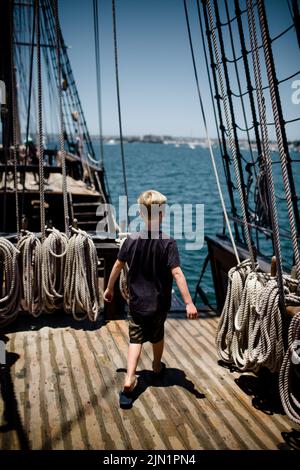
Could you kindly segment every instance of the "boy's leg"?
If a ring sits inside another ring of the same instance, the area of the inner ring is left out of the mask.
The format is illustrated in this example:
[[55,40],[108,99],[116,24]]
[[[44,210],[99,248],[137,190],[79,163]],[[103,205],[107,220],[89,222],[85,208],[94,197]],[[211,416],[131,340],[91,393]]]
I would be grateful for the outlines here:
[[163,352],[164,346],[164,339],[161,340],[161,341],[152,344],[153,350],[153,368],[154,372],[158,373],[161,369],[161,360]]
[[129,387],[134,383],[136,370],[138,361],[141,353],[142,345],[143,344],[135,343],[130,343],[129,346],[128,353],[127,368],[127,372],[124,385],[125,387]]

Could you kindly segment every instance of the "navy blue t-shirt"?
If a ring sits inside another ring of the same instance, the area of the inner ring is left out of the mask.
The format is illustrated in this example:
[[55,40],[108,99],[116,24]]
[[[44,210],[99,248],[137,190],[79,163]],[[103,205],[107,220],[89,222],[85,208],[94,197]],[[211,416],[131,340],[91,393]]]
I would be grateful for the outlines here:
[[131,312],[146,316],[160,312],[167,312],[171,306],[171,295],[173,279],[171,269],[180,266],[180,259],[176,241],[172,238],[163,238],[161,231],[154,239],[148,238],[145,232],[137,232],[128,236],[121,247],[118,257],[121,262],[127,262],[129,269],[128,277],[129,301],[129,308]]

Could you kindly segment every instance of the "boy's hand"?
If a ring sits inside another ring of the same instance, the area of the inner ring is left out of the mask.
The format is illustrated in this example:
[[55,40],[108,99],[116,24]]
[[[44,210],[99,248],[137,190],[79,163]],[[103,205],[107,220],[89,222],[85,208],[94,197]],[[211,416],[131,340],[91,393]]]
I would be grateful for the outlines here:
[[188,303],[186,306],[186,314],[188,319],[197,319],[198,317],[198,312],[196,306],[192,303]]
[[113,290],[112,290],[108,288],[105,291],[103,296],[105,301],[107,302],[111,302],[113,298]]

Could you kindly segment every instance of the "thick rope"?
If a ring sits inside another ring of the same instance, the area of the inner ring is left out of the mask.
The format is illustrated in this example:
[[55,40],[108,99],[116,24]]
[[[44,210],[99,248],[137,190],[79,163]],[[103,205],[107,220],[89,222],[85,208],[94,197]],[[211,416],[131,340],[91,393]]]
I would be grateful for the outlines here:
[[63,199],[64,221],[65,233],[69,238],[69,220],[68,197],[67,179],[66,168],[66,153],[64,143],[64,121],[63,110],[62,87],[61,58],[60,35],[60,30],[58,12],[58,6],[57,1],[59,0],[54,0],[54,11],[55,23],[56,43],[57,67],[58,90],[59,108],[60,135],[60,150],[62,166],[62,185]]
[[12,86],[12,108],[13,120],[12,118],[13,124],[13,155],[14,177],[15,203],[16,213],[16,226],[17,236],[19,237],[20,228],[19,205],[18,184],[17,161],[17,114],[16,91],[16,86],[15,73],[14,60],[13,45],[12,48],[12,80],[11,78]]
[[243,293],[246,280],[248,275],[251,271],[251,264],[248,259],[237,266],[230,269],[228,275],[228,280],[227,293],[224,306],[220,318],[218,325],[216,339],[217,352],[221,360],[228,362],[233,362],[232,353],[232,343],[234,332],[234,320],[241,303]]
[[267,122],[265,101],[263,93],[262,79],[259,52],[258,51],[258,44],[253,7],[253,0],[247,0],[247,5],[248,23],[249,27],[253,66],[255,81],[257,92],[257,97],[259,116],[262,140],[263,160],[265,162],[270,206],[271,226],[272,226],[274,245],[274,249],[276,257],[277,273],[277,277],[280,297],[281,307],[284,307],[284,294],[282,272],[282,261],[278,220],[276,202],[275,188],[273,178],[271,153],[270,152],[269,140]]
[[[100,156],[100,166],[103,166],[104,156],[103,136],[102,115],[102,109],[101,86],[101,75],[100,58],[99,35],[99,19],[98,4],[98,0],[93,0],[93,7],[94,29],[95,56],[96,71],[97,83],[97,98],[98,118],[99,134]],[[99,164],[98,160],[96,164]]]
[[64,310],[68,313],[72,314],[76,320],[82,320],[88,318],[92,321],[96,321],[100,310],[100,299],[97,272],[98,264],[97,252],[92,239],[85,231],[73,229],[73,235],[68,241],[66,257],[66,264],[64,280]]
[[21,306],[23,310],[28,312],[35,317],[38,317],[42,312],[42,294],[41,290],[42,270],[42,245],[39,239],[32,233],[26,232],[22,238],[18,241],[17,248],[20,252],[20,263],[21,297]]
[[268,33],[264,18],[264,5],[262,0],[258,0],[258,7],[260,24],[262,40],[267,72],[268,80],[270,88],[270,95],[274,118],[276,135],[277,136],[278,148],[281,163],[281,167],[283,178],[284,188],[286,197],[288,214],[291,233],[294,256],[298,281],[300,281],[300,258],[298,244],[297,231],[290,184],[287,166],[287,157],[284,144],[278,105],[276,98],[276,85],[274,81],[270,51],[268,45]]
[[11,242],[6,239],[1,237],[0,240],[0,311],[0,326],[3,327],[15,319],[18,315],[20,300],[20,285],[18,265],[18,259],[19,251]]
[[47,237],[42,244],[42,292],[43,308],[49,313],[62,308],[63,304],[64,288],[64,275],[66,259],[66,255],[68,243],[68,239],[66,235],[53,228],[54,229],[47,229],[48,236]]
[[42,241],[46,240],[45,239],[45,203],[44,205],[45,200],[44,193],[45,193],[44,184],[44,160],[43,133],[43,114],[42,91],[42,83],[41,60],[40,33],[40,9],[39,0],[36,0],[35,6],[36,10],[37,42],[37,77],[38,99],[38,146],[39,168],[39,179],[40,201],[40,217],[41,231]]
[[271,372],[279,371],[284,355],[284,351],[282,329],[282,322],[279,304],[278,286],[275,279],[261,273],[250,273],[247,278],[244,289],[241,303],[234,319],[234,330],[232,344],[232,359],[236,366],[241,370],[250,370],[257,371],[261,367],[267,367]]
[[195,78],[202,116],[206,137],[208,143],[211,160],[216,180],[216,182],[220,199],[224,216],[236,259],[239,265],[240,261],[237,249],[231,228],[223,195],[220,182],[214,154],[211,142],[208,131],[206,117],[199,82],[195,59],[194,51],[191,33],[189,20],[187,8],[186,4],[186,0],[184,0],[184,8],[188,34],[191,53]]
[[250,370],[257,371],[260,367],[265,367],[274,372],[279,370],[283,360],[284,352],[282,329],[282,322],[279,304],[278,286],[276,280],[268,275],[251,271],[249,260],[237,268],[232,268],[229,273],[229,284],[225,303],[218,327],[216,343],[219,357],[226,362],[233,362],[241,371]]
[[30,121],[31,107],[32,97],[33,81],[34,61],[34,57],[36,25],[36,12],[34,8],[33,13],[33,19],[31,41],[30,61],[29,72],[29,79],[28,100],[27,109],[25,143],[26,148],[25,151],[24,170],[23,185],[22,190],[21,211],[22,216],[24,212],[25,200],[26,178],[26,171],[28,159],[29,147],[29,135]]
[[[243,118],[247,136],[247,140],[253,168],[255,176],[257,178],[257,174],[251,141],[251,139],[248,127],[249,127],[244,100],[244,98],[242,95],[242,89],[240,76],[237,62],[236,61],[236,54],[233,35],[233,31],[231,23],[229,21],[228,27],[230,38],[231,49],[232,51],[236,78],[238,86],[238,89],[240,97],[240,102],[242,110]],[[225,0],[225,5],[227,20],[228,21],[230,17],[229,12],[228,0]]]
[[119,79],[118,62],[118,50],[117,37],[116,14],[116,9],[115,0],[112,0],[112,5],[113,27],[114,48],[115,64],[115,73],[116,81],[117,95],[118,111],[119,129],[120,139],[121,157],[123,177],[125,195],[127,199],[127,213],[128,211],[128,192],[127,183],[126,170],[123,139],[122,122],[121,112],[120,95]]
[[242,214],[245,236],[248,249],[252,265],[252,269],[255,270],[255,257],[253,249],[247,215],[246,202],[244,199],[243,190],[239,169],[238,157],[235,142],[232,133],[232,123],[230,117],[228,101],[228,97],[225,91],[223,76],[217,42],[214,22],[210,0],[208,0],[207,3],[208,13],[210,26],[212,39],[216,61],[216,67],[217,69],[223,103],[226,122],[230,147],[233,159],[234,168]]
[[[234,185],[232,184],[230,164],[231,164],[230,158],[227,151],[227,141],[221,106],[221,98],[217,81],[212,45],[209,39],[209,28],[208,17],[205,5],[203,2],[204,23],[205,21],[206,34],[208,41],[208,50],[210,58],[211,66],[212,78],[214,86],[214,95],[211,88],[211,96],[214,109],[214,99],[216,99],[216,107],[218,114],[218,119],[216,118],[216,125],[220,130],[220,134],[222,146],[220,148],[222,155],[222,161],[227,184],[227,188],[231,209],[233,216],[237,216],[234,197],[234,190],[233,192]],[[203,48],[204,53],[208,80],[211,84],[211,76],[209,70],[208,60],[206,52],[206,48],[204,36],[204,25],[202,24],[199,0],[197,0],[197,8]],[[240,240],[238,224],[234,222],[235,239]]]
[[[299,313],[293,317],[289,328],[288,343],[288,347],[280,370],[279,379],[279,388],[281,400],[284,410],[290,419],[299,425],[300,425],[300,407],[299,384],[300,353],[300,313]],[[298,371],[298,377],[295,376]]]

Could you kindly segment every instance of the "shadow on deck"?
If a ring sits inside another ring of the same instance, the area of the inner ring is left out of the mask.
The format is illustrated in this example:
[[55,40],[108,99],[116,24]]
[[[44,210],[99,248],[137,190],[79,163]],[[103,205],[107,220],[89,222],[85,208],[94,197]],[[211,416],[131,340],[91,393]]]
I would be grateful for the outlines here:
[[[165,372],[162,378],[157,377],[151,370],[146,370],[138,371],[137,374],[138,380],[133,393],[133,403],[146,391],[148,387],[168,387],[177,386],[181,387],[186,390],[193,395],[198,399],[205,398],[205,395],[196,390],[193,382],[187,379],[186,374],[182,370],[175,368],[166,368]],[[121,368],[117,370],[118,373],[122,372],[126,373],[126,368]]]
[[[19,410],[18,402],[16,396],[14,386],[14,382],[11,371],[13,366],[19,358],[19,354],[12,352],[6,352],[6,365],[0,365],[0,396],[3,402],[2,419],[0,422],[0,434],[4,435],[12,431],[16,433],[19,444],[19,448],[22,450],[28,450],[30,447],[26,432],[23,426]],[[6,342],[10,341],[8,337],[0,333],[0,341]]]

